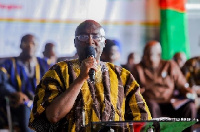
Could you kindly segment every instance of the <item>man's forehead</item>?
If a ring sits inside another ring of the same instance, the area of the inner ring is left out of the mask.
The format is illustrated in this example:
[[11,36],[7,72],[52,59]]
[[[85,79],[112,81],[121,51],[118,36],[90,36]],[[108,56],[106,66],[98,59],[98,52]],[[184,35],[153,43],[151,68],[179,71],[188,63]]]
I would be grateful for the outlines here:
[[92,20],[87,20],[85,21],[78,26],[76,30],[75,35],[86,34],[101,34],[103,37],[105,34],[105,32],[101,25],[99,23]]
[[37,39],[33,36],[29,36],[31,37],[27,37],[24,41],[21,42],[24,44],[30,44],[31,43],[35,45],[36,46],[38,46],[38,43]]
[[160,53],[161,52],[161,48],[160,43],[156,43],[156,44],[151,46],[150,48],[150,52],[155,53]]
[[33,36],[26,36],[23,41],[25,42],[34,41],[37,39]]
[[99,27],[95,27],[91,26],[89,27],[85,27],[79,28],[79,31],[78,29],[77,34],[99,34],[103,33],[101,28]]
[[105,36],[105,31],[102,27],[100,30],[100,34],[103,36]]

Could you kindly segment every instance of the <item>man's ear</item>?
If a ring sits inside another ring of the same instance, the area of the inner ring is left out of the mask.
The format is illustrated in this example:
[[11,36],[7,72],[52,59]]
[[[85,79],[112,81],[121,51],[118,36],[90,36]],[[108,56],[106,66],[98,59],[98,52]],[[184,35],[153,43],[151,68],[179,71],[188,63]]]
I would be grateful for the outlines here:
[[74,40],[74,45],[76,48],[75,38]]
[[105,38],[104,46],[104,48],[107,42]]
[[20,49],[23,49],[23,43],[24,43],[23,41],[20,45]]

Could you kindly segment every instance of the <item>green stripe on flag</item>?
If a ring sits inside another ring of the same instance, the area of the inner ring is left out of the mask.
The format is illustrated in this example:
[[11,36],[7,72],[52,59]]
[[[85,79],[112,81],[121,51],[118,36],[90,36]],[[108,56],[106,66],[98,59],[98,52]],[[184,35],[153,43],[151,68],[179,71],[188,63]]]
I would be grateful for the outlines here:
[[190,52],[189,45],[187,28],[186,15],[185,13],[178,12],[174,10],[168,9],[164,10],[161,10],[161,22],[160,27],[160,40],[162,48],[162,58],[167,60],[172,58],[175,53],[181,51],[186,53],[187,57],[191,56],[190,55]]
[[[181,121],[183,122],[173,121],[175,122],[171,121],[173,122],[159,122],[160,126],[160,132],[181,132],[185,129],[195,124],[196,123],[198,122],[196,121],[183,121],[185,122]],[[147,132],[147,131],[149,127],[154,128],[152,125],[153,125],[153,122],[147,122],[145,126],[146,127],[142,129],[142,132]]]

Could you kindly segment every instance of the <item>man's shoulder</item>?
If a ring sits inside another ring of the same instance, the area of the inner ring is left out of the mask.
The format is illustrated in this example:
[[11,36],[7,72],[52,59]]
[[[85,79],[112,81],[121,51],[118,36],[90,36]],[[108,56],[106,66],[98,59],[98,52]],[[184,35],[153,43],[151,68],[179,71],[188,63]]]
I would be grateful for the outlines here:
[[47,61],[45,59],[40,57],[36,57],[37,59],[38,60],[43,62]]
[[195,57],[191,58],[186,61],[185,66],[195,66],[200,64],[200,56]]
[[8,58],[7,58],[4,60],[3,61],[1,64],[1,66],[8,65],[6,66],[12,65],[14,65],[12,64],[16,61],[17,57],[10,57]]
[[75,59],[71,60],[65,60],[57,62],[57,63],[50,67],[50,70],[61,69],[65,69],[69,67],[74,67],[79,69],[80,67],[80,63],[78,59]]
[[115,65],[114,64],[109,62],[105,62],[105,63],[108,68],[109,69],[114,71],[115,72],[123,73],[126,72],[127,74],[131,72],[121,66]]
[[40,65],[44,64],[48,65],[46,60],[45,59],[40,57],[36,57],[36,58]]
[[174,74],[180,74],[181,70],[177,63],[173,60],[162,60],[161,63],[160,67],[161,69],[159,70],[163,70],[161,71],[165,70],[169,71]]
[[134,65],[133,68],[133,69],[144,68],[145,66],[146,65],[142,62],[139,63]]
[[109,62],[104,62],[109,69],[114,69],[119,68],[117,69],[122,69],[122,67]]
[[50,71],[51,70],[55,69],[59,67],[60,68],[64,68],[64,67],[68,66],[68,61],[60,61],[54,64],[54,65],[50,67]]
[[161,63],[164,65],[168,65],[172,67],[175,67],[173,66],[178,67],[178,64],[173,60],[161,60]]

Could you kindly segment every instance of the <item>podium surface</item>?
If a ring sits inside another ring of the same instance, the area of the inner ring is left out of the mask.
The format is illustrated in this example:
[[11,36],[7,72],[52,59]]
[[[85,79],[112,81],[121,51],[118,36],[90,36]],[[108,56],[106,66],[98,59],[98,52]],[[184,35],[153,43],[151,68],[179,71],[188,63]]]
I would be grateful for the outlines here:
[[185,129],[191,126],[196,123],[198,122],[193,120],[191,121],[179,121],[181,120],[175,121],[164,121],[152,120],[150,121],[115,121],[97,122],[92,122],[89,124],[85,126],[87,130],[89,130],[92,132],[181,132]]

